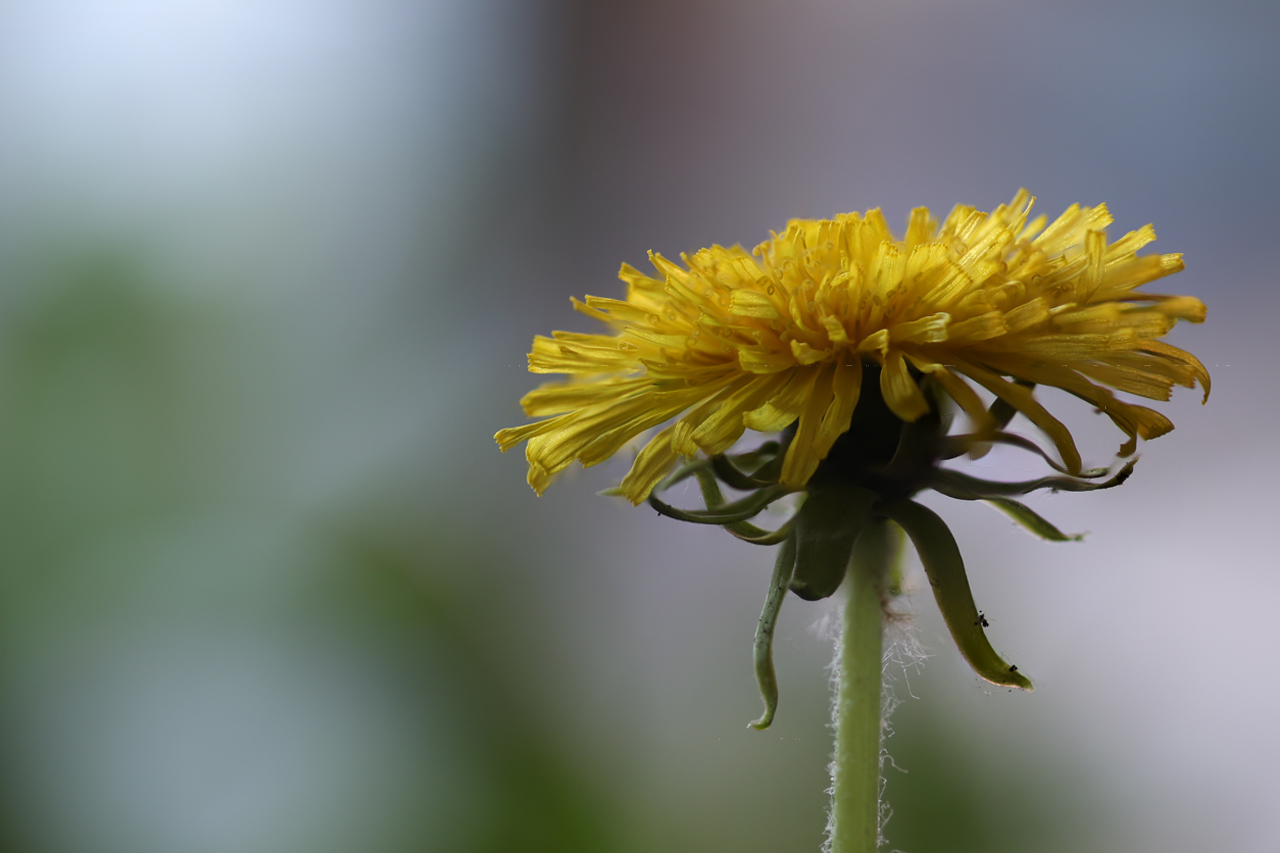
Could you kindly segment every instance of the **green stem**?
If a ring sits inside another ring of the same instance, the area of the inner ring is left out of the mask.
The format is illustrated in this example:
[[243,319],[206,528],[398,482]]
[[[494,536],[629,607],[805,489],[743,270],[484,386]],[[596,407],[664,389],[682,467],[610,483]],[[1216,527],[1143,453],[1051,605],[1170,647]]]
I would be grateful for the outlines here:
[[882,600],[887,578],[896,558],[898,539],[886,521],[878,520],[868,525],[858,540],[844,586],[847,596],[837,658],[838,678],[834,712],[836,732],[835,754],[832,769],[831,853],[876,853],[879,837],[883,615]]

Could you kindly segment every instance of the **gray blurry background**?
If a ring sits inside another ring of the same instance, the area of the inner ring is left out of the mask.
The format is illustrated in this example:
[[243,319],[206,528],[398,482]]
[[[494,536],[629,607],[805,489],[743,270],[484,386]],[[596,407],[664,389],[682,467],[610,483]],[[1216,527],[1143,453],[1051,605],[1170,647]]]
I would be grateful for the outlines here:
[[[1216,390],[1206,409],[1187,391],[1165,407],[1179,429],[1144,449],[1137,475],[1120,491],[1043,497],[1033,505],[1088,542],[1056,546],[1032,540],[988,508],[929,498],[955,528],[994,638],[1039,684],[1035,695],[1010,694],[978,682],[951,647],[927,593],[913,597],[925,666],[897,668],[889,847],[911,852],[1280,850],[1279,577],[1274,545],[1276,268],[1272,243],[1280,184],[1280,7],[1271,2],[691,0],[628,4],[507,0],[9,0],[0,6],[0,849],[57,853],[159,853],[816,850],[822,836],[828,745],[823,605],[789,601],[777,641],[783,700],[775,728],[758,734],[749,645],[771,564],[769,553],[593,495],[620,478],[627,460],[567,474],[540,500],[525,487],[522,455],[497,453],[492,432],[523,421],[524,355],[533,334],[591,327],[569,310],[570,295],[618,296],[617,266],[720,242],[753,245],[790,218],[880,207],[898,228],[912,206],[996,205],[1027,185],[1050,216],[1074,202],[1110,204],[1118,233],[1154,221],[1160,250],[1185,252],[1188,268],[1164,287],[1208,302],[1210,323],[1171,335],[1209,365]],[[1106,463],[1121,437],[1072,400],[1059,400],[1092,463]],[[989,476],[1024,476],[1025,460],[998,453],[979,462]]]

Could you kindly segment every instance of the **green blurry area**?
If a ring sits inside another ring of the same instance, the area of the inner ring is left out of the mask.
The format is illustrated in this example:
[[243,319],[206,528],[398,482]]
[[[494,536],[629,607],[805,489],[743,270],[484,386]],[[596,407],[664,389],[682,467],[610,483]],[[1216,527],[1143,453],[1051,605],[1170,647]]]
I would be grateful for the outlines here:
[[947,713],[948,692],[937,678],[913,678],[917,693],[899,707],[891,719],[893,733],[886,746],[891,757],[885,768],[885,795],[892,812],[885,829],[888,850],[962,852],[1031,850],[1053,852],[1124,849],[1122,816],[1089,785],[1089,776],[1066,751],[1044,743],[1032,743],[991,726],[976,726]]
[[[281,406],[279,355],[248,318],[167,297],[128,253],[88,252],[69,262],[60,253],[31,272],[29,309],[6,316],[0,360],[0,548],[6,765],[6,841],[13,850],[166,849],[155,787],[177,783],[173,805],[238,809],[280,841],[253,849],[474,850],[620,850],[613,805],[536,726],[508,685],[501,662],[481,640],[487,606],[440,583],[447,571],[489,577],[498,554],[476,550],[467,531],[423,529],[431,505],[359,506],[338,517],[306,517],[270,481]],[[328,738],[315,755],[263,759],[257,751],[308,727],[306,701],[361,693],[350,713],[322,725]],[[284,798],[265,815],[253,804],[228,803],[255,772],[273,773],[307,803]],[[175,732],[138,732],[130,714],[177,727]],[[254,667],[264,662],[281,698],[255,684]],[[165,680],[175,665],[210,669],[198,678]],[[116,748],[157,749],[168,754],[121,757]],[[309,773],[347,775],[318,786]],[[220,849],[193,835],[188,849]],[[392,728],[372,735],[360,729],[381,724]],[[286,705],[266,714],[255,703]],[[215,660],[230,640],[229,662]],[[183,706],[197,716],[173,720]]]
[[[696,799],[672,795],[684,782],[634,770],[637,746],[621,722],[611,741],[575,737],[574,720],[584,713],[550,653],[560,613],[529,608],[525,593],[549,568],[516,537],[496,535],[476,491],[444,489],[413,469],[344,500],[307,505],[283,483],[293,435],[285,353],[261,319],[158,281],[140,252],[58,249],[8,274],[21,303],[0,320],[0,699],[5,849],[17,851],[565,851],[815,850],[821,842],[827,745],[821,642],[814,637],[786,678],[792,691],[774,734],[741,733],[730,745],[705,744],[671,730],[705,766]],[[890,849],[930,851],[1069,850],[1102,807],[1064,799],[1079,780],[1064,778],[1053,752],[975,742],[974,729],[948,716],[946,686],[926,669],[895,716],[890,749],[903,772],[889,771]],[[735,730],[756,711],[751,703],[729,722]]]

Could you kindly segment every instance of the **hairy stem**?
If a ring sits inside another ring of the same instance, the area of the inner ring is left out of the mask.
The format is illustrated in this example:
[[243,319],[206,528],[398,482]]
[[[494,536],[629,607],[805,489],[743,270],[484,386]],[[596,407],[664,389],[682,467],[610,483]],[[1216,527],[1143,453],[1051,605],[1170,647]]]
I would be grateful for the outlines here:
[[886,581],[897,554],[898,539],[885,520],[871,522],[858,539],[844,586],[847,597],[837,656],[837,693],[834,704],[836,737],[832,776],[833,780],[830,836],[832,853],[875,853],[879,842],[882,662],[883,622],[882,597]]

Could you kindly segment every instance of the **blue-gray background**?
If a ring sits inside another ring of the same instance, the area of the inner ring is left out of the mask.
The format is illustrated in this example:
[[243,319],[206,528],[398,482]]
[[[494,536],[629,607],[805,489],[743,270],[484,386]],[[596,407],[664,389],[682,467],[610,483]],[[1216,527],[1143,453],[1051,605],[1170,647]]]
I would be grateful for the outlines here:
[[[565,476],[540,500],[525,487],[522,455],[497,453],[492,432],[519,422],[529,338],[556,328],[590,328],[568,309],[571,294],[620,295],[617,266],[720,242],[753,245],[788,219],[880,206],[899,228],[911,206],[996,205],[1026,185],[1049,215],[1074,202],[1110,204],[1118,233],[1154,221],[1161,251],[1185,252],[1188,270],[1159,287],[1207,301],[1210,323],[1171,336],[1206,361],[1216,386],[1208,407],[1184,390],[1166,407],[1179,429],[1144,449],[1137,476],[1114,493],[1044,497],[1034,504],[1066,529],[1092,531],[1086,544],[1041,544],[985,508],[929,499],[954,525],[995,642],[1038,682],[1034,696],[990,689],[969,673],[947,641],[926,590],[913,598],[927,665],[897,669],[889,847],[910,851],[1273,851],[1280,847],[1275,511],[1276,213],[1280,199],[1280,7],[1271,2],[1014,2],[1010,0],[669,0],[646,4],[504,0],[7,0],[0,12],[0,848],[17,851],[145,853],[816,850],[821,838],[828,739],[823,606],[789,602],[778,636],[783,705],[767,735],[744,728],[758,708],[748,655],[770,555],[593,495],[623,473],[625,460]],[[1120,436],[1072,400],[1060,400],[1091,462],[1107,462]],[[978,463],[994,476],[1020,476],[1026,461],[998,453]]]

